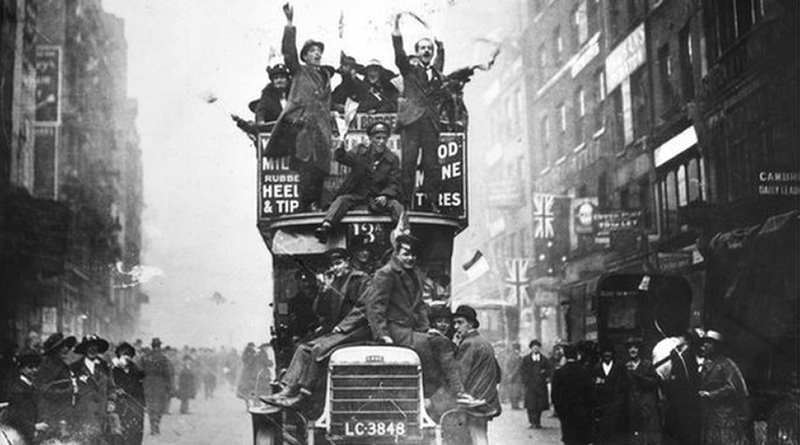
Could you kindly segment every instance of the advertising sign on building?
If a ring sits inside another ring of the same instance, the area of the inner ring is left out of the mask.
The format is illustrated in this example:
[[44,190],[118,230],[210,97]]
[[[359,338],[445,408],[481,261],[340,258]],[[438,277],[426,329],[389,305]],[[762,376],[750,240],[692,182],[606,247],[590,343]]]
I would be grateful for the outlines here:
[[594,216],[598,203],[598,198],[594,197],[585,197],[583,198],[574,198],[573,202],[574,216],[574,233],[583,235],[594,233]]
[[626,79],[640,66],[646,61],[646,48],[644,24],[641,24],[624,39],[620,44],[615,47],[607,57],[605,63],[606,79],[607,87],[606,91],[611,92]]
[[594,213],[594,219],[595,233],[599,236],[608,236],[611,232],[616,231],[629,230],[638,227],[642,218],[642,211],[629,211],[617,210],[615,211],[608,211],[601,213]]
[[36,105],[35,120],[37,124],[56,125],[60,123],[61,117],[61,78],[60,74],[61,70],[61,47],[57,46],[38,46],[36,49],[36,60],[35,64],[36,72],[35,107]]

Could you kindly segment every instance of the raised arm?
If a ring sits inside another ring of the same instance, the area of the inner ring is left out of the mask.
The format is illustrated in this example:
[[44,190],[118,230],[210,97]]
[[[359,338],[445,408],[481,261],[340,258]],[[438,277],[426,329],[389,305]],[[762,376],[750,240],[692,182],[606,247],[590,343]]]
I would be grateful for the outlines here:
[[438,38],[434,38],[436,47],[436,57],[434,61],[434,68],[438,70],[439,72],[443,72],[445,60],[445,51],[443,43]]
[[396,14],[394,22],[394,28],[392,34],[392,40],[395,56],[395,62],[401,74],[405,74],[410,70],[410,66],[407,55],[405,52],[403,45],[403,40],[399,25],[401,14]]
[[296,29],[293,24],[293,7],[287,2],[282,8],[287,20],[282,41],[282,53],[284,57],[284,61],[287,67],[293,75],[296,73],[299,68],[299,60],[296,43]]

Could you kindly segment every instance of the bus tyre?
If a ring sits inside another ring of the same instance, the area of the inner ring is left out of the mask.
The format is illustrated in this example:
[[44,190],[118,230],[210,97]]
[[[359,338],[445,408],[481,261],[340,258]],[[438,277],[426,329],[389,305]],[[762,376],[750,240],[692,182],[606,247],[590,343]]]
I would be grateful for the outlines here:
[[791,401],[779,404],[767,421],[765,445],[800,445],[798,438],[800,432],[798,430],[798,420],[800,417],[800,405],[796,402]]

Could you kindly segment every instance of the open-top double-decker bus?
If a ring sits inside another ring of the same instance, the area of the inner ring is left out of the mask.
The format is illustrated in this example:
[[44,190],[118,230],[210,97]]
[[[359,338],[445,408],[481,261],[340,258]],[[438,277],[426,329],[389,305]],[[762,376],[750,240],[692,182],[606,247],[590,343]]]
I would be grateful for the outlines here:
[[[426,415],[423,403],[421,365],[416,353],[408,348],[383,345],[353,345],[342,347],[331,354],[324,400],[316,400],[297,410],[282,410],[264,405],[254,398],[250,402],[255,442],[260,445],[274,443],[436,443],[441,441],[441,428]],[[272,275],[274,290],[270,303],[274,314],[273,342],[278,372],[288,366],[295,346],[290,331],[289,301],[298,290],[296,274],[300,270],[316,275],[324,272],[324,253],[335,246],[349,249],[357,242],[366,244],[377,267],[391,247],[390,234],[394,227],[389,216],[374,214],[364,207],[352,208],[322,244],[315,235],[315,229],[323,222],[324,212],[300,212],[299,173],[291,169],[290,157],[269,157],[264,152],[271,133],[264,131],[257,136],[258,229],[272,256]],[[429,276],[448,287],[454,239],[468,224],[467,199],[467,136],[465,131],[443,132],[436,148],[441,181],[436,212],[423,209],[424,195],[417,191],[407,212],[412,234],[423,242],[416,264]],[[348,151],[360,143],[368,143],[366,128],[378,120],[394,127],[396,116],[392,114],[357,114],[343,138]],[[332,201],[347,172],[347,167],[332,161],[324,186],[322,201],[324,207]],[[400,135],[389,137],[388,148],[400,157]],[[417,185],[422,181],[422,172],[417,170]],[[441,297],[449,291],[430,292]]]

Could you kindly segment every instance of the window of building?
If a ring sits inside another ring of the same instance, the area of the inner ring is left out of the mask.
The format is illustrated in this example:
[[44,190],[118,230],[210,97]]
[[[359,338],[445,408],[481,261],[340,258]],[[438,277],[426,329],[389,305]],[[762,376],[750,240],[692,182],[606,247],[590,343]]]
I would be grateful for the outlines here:
[[711,64],[734,45],[736,41],[750,31],[754,25],[763,19],[764,9],[762,0],[711,0],[703,2],[705,22],[705,26],[708,36],[708,50],[707,55]]
[[538,61],[537,59],[538,65],[538,78],[540,79],[540,83],[543,83],[543,79],[545,78],[546,74],[547,59],[547,55],[545,43],[542,43],[538,49],[537,55]]
[[560,63],[563,52],[563,42],[560,27],[558,26],[553,30],[552,37],[553,58],[556,63]]
[[574,108],[574,130],[575,144],[576,146],[585,140],[583,132],[584,127],[583,123],[586,112],[585,95],[584,91],[580,86],[575,92],[573,104]]
[[658,180],[657,189],[660,195],[659,203],[661,218],[661,230],[665,233],[676,233],[682,225],[686,224],[686,215],[684,209],[693,202],[705,200],[703,189],[704,175],[702,159],[696,149],[691,149],[678,160],[674,161],[660,168],[657,174]]
[[661,92],[661,100],[662,104],[661,109],[662,114],[666,113],[669,110],[675,105],[674,94],[671,81],[672,71],[672,64],[670,56],[670,50],[668,42],[660,47],[657,54],[658,60],[659,83]]
[[612,109],[612,143],[616,151],[625,147],[625,137],[624,116],[622,95],[620,87],[617,87],[614,91],[610,93],[610,97]]
[[559,129],[561,132],[565,132],[567,128],[567,124],[566,107],[563,102],[558,105],[556,110],[559,121]]
[[693,70],[694,60],[692,48],[692,40],[689,26],[687,25],[679,32],[680,50],[680,70],[682,97],[684,101],[688,101],[694,99],[694,87]]
[[608,176],[606,172],[603,172],[598,175],[597,184],[597,189],[598,205],[599,209],[603,210],[608,209]]
[[620,0],[609,0],[608,5],[608,21],[610,40],[612,42],[616,41],[620,37],[621,31],[621,19]]
[[541,119],[540,124],[541,145],[542,149],[542,160],[543,166],[547,166],[550,161],[550,132],[549,119],[546,115]]
[[573,11],[572,16],[572,33],[576,48],[580,47],[587,40],[589,35],[587,11],[587,5],[585,0],[579,3]]
[[630,81],[630,85],[634,138],[637,139],[643,136],[649,131],[650,123],[648,105],[648,84],[649,82],[646,68],[642,66],[631,74]]
[[587,7],[588,29],[588,34],[591,36],[598,32],[600,28],[600,21],[601,19],[599,11],[600,11],[598,3],[598,0],[587,0]]

